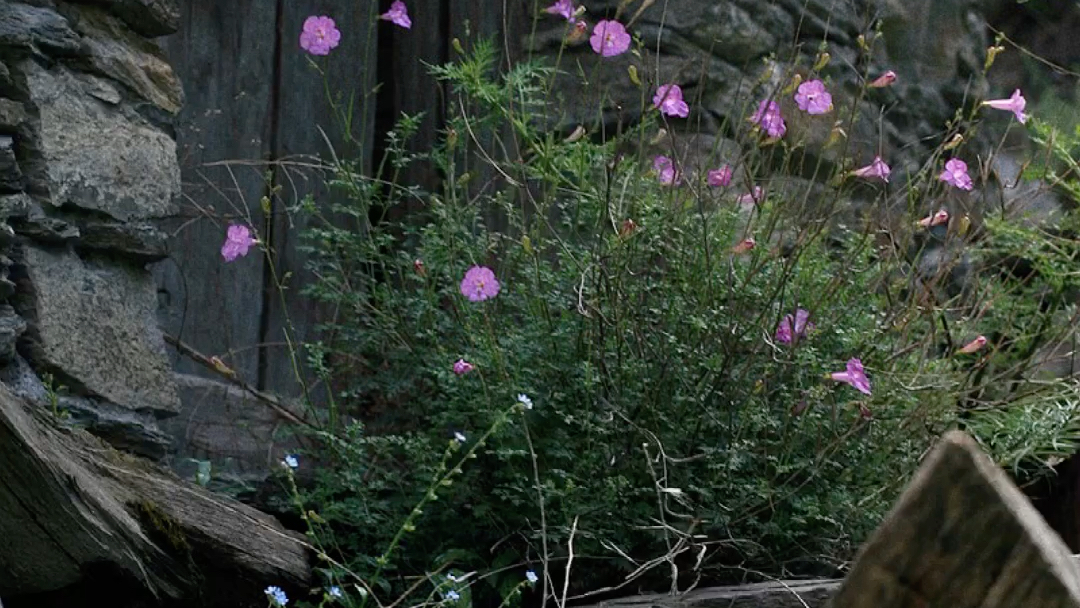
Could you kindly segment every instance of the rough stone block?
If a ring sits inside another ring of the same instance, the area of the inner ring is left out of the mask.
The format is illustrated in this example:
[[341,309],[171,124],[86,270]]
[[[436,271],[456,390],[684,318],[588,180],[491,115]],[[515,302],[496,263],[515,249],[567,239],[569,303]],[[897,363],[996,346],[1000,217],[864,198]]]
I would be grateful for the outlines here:
[[183,103],[182,86],[172,68],[165,59],[160,47],[128,29],[121,20],[97,8],[72,4],[67,6],[64,12],[69,16],[74,30],[83,36],[84,49],[88,53],[91,66],[98,72],[126,86],[143,98],[169,113],[174,115],[178,113]]
[[97,0],[98,3],[107,7],[109,11],[125,22],[132,30],[146,37],[156,37],[174,33],[179,29],[180,21],[180,13],[178,3],[174,0]]
[[15,155],[14,148],[14,143],[11,137],[0,135],[0,193],[16,193],[22,190],[24,186],[24,180]]
[[82,77],[59,65],[47,70],[31,60],[19,65],[26,77],[30,101],[37,109],[40,120],[35,147],[41,157],[43,177],[55,206],[71,205],[103,212],[121,220],[160,218],[175,214],[180,194],[180,175],[175,142],[169,135],[150,124],[129,108],[104,101],[106,91],[101,90],[107,83]]
[[[68,395],[62,392],[55,395],[56,401],[55,406],[59,411],[63,422],[70,426],[83,428],[116,448],[154,460],[161,460],[169,451],[171,438],[159,428],[158,421],[152,413],[131,411],[100,400]],[[13,393],[40,408],[50,409],[54,407],[49,390],[22,356],[14,355],[13,361],[0,368],[0,382]]]
[[160,230],[148,224],[119,222],[112,220],[89,217],[74,218],[77,224],[79,236],[77,246],[80,249],[102,250],[123,253],[125,257],[145,263],[155,262],[167,257],[166,235]]
[[180,404],[161,334],[156,322],[157,297],[153,282],[148,272],[111,261],[107,264],[81,259],[70,251],[53,251],[27,245],[20,248],[13,274],[19,289],[15,304],[18,311],[31,324],[26,334],[27,353],[37,369],[52,370],[78,393],[99,397],[129,410],[150,411],[160,416],[179,412]]
[[285,421],[271,409],[240,388],[217,381],[186,374],[176,374],[176,383],[179,389],[182,408],[180,415],[163,422],[163,429],[172,436],[174,448],[173,457],[174,468],[183,469],[185,459],[210,460],[213,464],[214,476],[254,482],[262,480],[267,474],[296,443],[286,434],[279,433]]
[[25,320],[20,317],[10,305],[4,304],[0,306],[0,365],[6,365],[15,359],[17,339],[24,333],[27,327]]
[[81,45],[78,35],[69,27],[68,22],[59,14],[48,8],[32,6],[17,2],[6,1],[0,3],[0,46],[33,47],[65,53],[74,53],[80,51]]
[[11,132],[20,128],[28,121],[28,115],[23,104],[10,99],[0,98],[0,130]]

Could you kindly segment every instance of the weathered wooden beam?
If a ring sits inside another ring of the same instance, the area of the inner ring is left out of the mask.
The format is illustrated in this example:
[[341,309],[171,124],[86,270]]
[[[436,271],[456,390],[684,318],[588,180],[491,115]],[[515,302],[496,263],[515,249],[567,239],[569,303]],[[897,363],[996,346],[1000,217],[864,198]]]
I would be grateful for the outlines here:
[[885,520],[862,549],[831,604],[833,608],[928,608],[1080,607],[1080,569],[1061,539],[1053,532],[1022,493],[965,433],[950,431],[933,450]]
[[603,601],[589,608],[819,608],[824,606],[839,586],[840,581],[835,579],[816,579],[767,582],[725,587],[701,588],[676,596],[665,594],[646,594]]
[[269,583],[292,589],[306,588],[310,580],[310,552],[302,536],[285,530],[271,517],[179,478],[151,463],[116,451],[88,433],[59,424],[52,415],[21,400],[0,385],[0,540],[0,595],[6,599],[78,587],[101,571],[116,575],[116,587],[133,587],[125,591],[189,605],[197,598],[199,606],[244,606],[251,602],[264,604],[261,590]]

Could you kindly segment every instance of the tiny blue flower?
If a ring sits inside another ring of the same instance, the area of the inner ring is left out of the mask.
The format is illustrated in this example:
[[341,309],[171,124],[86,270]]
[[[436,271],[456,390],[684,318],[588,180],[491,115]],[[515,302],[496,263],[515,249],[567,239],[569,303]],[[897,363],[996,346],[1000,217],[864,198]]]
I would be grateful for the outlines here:
[[461,443],[465,443],[467,439],[465,435],[463,433],[459,432],[455,432],[454,434],[454,438],[456,442]]
[[276,586],[268,586],[264,591],[271,604],[278,607],[284,607],[288,602],[288,598],[282,589]]
[[449,590],[445,595],[446,598],[452,601],[457,601],[460,599],[460,595],[454,590]]
[[298,458],[294,455],[290,454],[285,456],[284,460],[282,462],[283,465],[291,469],[296,469],[298,466]]
[[533,403],[531,399],[526,395],[522,393],[517,396],[517,401],[523,405],[525,409],[529,410],[533,409]]
[[527,580],[530,584],[534,584],[538,581],[538,577],[536,573],[532,570],[528,570],[525,574]]

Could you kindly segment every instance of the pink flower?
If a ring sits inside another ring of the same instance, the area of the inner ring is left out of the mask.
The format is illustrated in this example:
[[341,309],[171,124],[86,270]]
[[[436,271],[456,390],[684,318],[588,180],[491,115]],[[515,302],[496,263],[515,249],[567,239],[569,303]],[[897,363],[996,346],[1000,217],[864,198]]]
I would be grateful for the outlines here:
[[416,258],[413,263],[414,270],[420,277],[425,277],[427,273],[425,265],[422,259]]
[[983,335],[979,335],[974,339],[963,347],[958,350],[958,353],[970,354],[982,349],[987,344],[987,340]]
[[407,12],[407,8],[405,2],[401,0],[395,0],[391,5],[387,12],[379,16],[379,19],[390,21],[394,24],[406,29],[411,29],[411,20]]
[[858,358],[853,358],[848,360],[845,372],[838,372],[830,374],[831,379],[840,382],[846,383],[863,393],[869,395],[871,394],[871,388],[867,377],[864,371],[863,365]]
[[985,101],[981,104],[995,109],[1004,110],[1013,112],[1016,118],[1021,124],[1025,123],[1027,119],[1027,115],[1023,112],[1026,106],[1026,101],[1019,89],[1016,89],[1010,98]]
[[654,107],[658,107],[662,115],[675,116],[686,118],[689,112],[688,104],[684,101],[682,91],[679,85],[675,84],[666,84],[659,87],[653,99]]
[[766,99],[760,102],[758,109],[750,120],[765,130],[769,137],[776,138],[782,137],[786,131],[786,125],[780,113],[779,105],[774,101]]
[[460,359],[453,364],[453,372],[459,376],[464,375],[474,370],[475,366],[468,362],[463,359]]
[[557,0],[554,4],[546,8],[545,12],[549,14],[562,16],[572,24],[575,20],[574,14],[575,10],[572,0]]
[[949,222],[950,215],[946,209],[940,209],[939,211],[925,218],[921,219],[918,223],[920,226],[928,228]]
[[631,40],[630,36],[623,25],[617,21],[611,20],[601,20],[594,27],[590,42],[594,51],[604,57],[610,57],[619,55],[628,50]]
[[868,84],[868,87],[873,88],[883,88],[889,86],[897,80],[897,76],[895,72],[891,70],[884,73],[872,82]]
[[775,334],[775,340],[780,343],[785,344],[791,344],[795,339],[805,336],[807,331],[814,327],[813,323],[808,323],[810,312],[801,308],[797,308],[794,315],[788,314],[780,321]]
[[969,191],[973,189],[973,183],[968,173],[967,166],[965,162],[957,158],[953,158],[946,162],[944,171],[939,177],[939,179],[958,188]]
[[707,176],[708,185],[714,187],[725,187],[729,185],[732,179],[733,171],[730,165],[725,165],[717,169],[709,170]]
[[820,80],[812,80],[800,84],[794,98],[799,108],[811,115],[816,115],[828,113],[832,108],[832,101],[831,96],[826,89],[824,83]]
[[887,183],[891,170],[889,166],[878,156],[875,156],[871,164],[853,171],[852,175],[857,177],[868,178],[877,178]]
[[237,225],[233,224],[228,227],[226,240],[222,246],[221,253],[226,262],[233,262],[237,257],[246,256],[250,248],[255,242],[248,227],[243,225]]
[[744,193],[736,199],[736,202],[741,205],[753,205],[759,203],[763,198],[763,192],[760,186],[754,186],[752,192]]
[[460,285],[460,292],[472,302],[480,302],[494,297],[500,292],[500,284],[490,268],[474,265],[468,269]]
[[681,175],[677,170],[672,160],[666,156],[661,155],[654,157],[654,169],[657,173],[660,183],[666,185],[674,185],[681,179]]
[[337,28],[333,19],[326,16],[309,16],[304,22],[299,42],[302,49],[313,55],[328,55],[329,51],[339,45],[341,34]]

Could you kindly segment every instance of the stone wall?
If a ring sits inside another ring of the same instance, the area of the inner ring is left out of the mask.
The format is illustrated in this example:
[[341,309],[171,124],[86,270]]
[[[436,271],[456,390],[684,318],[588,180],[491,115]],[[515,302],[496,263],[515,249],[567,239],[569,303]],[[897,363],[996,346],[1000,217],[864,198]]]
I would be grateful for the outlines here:
[[[65,412],[66,421],[84,426],[117,446],[157,459],[166,454],[170,440],[158,427],[158,420],[178,414],[182,405],[157,322],[157,293],[146,264],[166,257],[166,239],[153,223],[177,212],[181,188],[171,121],[183,103],[182,86],[150,37],[175,30],[179,15],[174,3],[160,0],[107,0],[83,4],[45,1],[19,2],[0,0],[0,247],[0,379],[25,397]],[[54,394],[41,380],[49,375],[67,390]]]
[[[541,18],[537,33],[526,42],[527,50],[558,59],[565,74],[555,87],[554,122],[566,135],[581,123],[596,132],[597,107],[603,109],[604,128],[609,133],[636,122],[659,83],[678,83],[691,107],[688,119],[668,118],[666,126],[672,137],[659,140],[650,154],[676,152],[676,161],[688,172],[727,162],[737,167],[745,151],[731,137],[765,97],[776,97],[789,127],[785,140],[805,142],[797,151],[797,168],[779,167],[767,187],[792,191],[795,199],[810,191],[816,199],[821,189],[805,180],[813,175],[830,175],[836,163],[847,159],[853,168],[868,164],[879,154],[892,168],[887,200],[881,200],[882,188],[860,184],[851,194],[852,210],[885,211],[883,220],[906,221],[910,211],[904,189],[908,176],[919,172],[948,134],[947,125],[959,109],[992,93],[1009,94],[982,75],[986,48],[992,44],[987,18],[1010,3],[999,0],[771,0],[683,0],[651,3],[628,29],[643,42],[643,51],[602,59],[592,51],[587,36],[560,52],[566,29],[560,18]],[[811,117],[797,110],[791,95],[776,94],[794,73],[806,77],[822,48],[832,57],[820,74],[827,80],[836,110],[826,117]],[[948,193],[949,200],[923,200],[926,214],[943,207],[968,213],[995,202],[1004,181],[994,176],[971,193]],[[957,152],[973,167],[1004,129],[1007,117],[991,117],[992,127],[965,134],[970,141]],[[588,23],[614,16],[620,0],[584,0]],[[863,75],[871,77],[893,70],[899,77],[893,86],[870,90],[856,103],[864,88]],[[843,146],[823,147],[835,125],[846,133]],[[637,88],[626,73],[633,65],[644,85]],[[628,22],[640,3],[632,3],[619,20]],[[589,85],[582,89],[580,75],[586,75]],[[1030,210],[1027,204],[1016,207],[1018,213]],[[860,49],[863,42],[872,50],[868,55]],[[1013,200],[1021,198],[1016,192],[1005,192]]]
[[[154,38],[177,31],[181,15],[176,0],[100,0],[69,2],[0,0],[0,380],[28,399],[57,410],[67,423],[82,426],[119,448],[168,463],[189,478],[200,460],[213,462],[213,480],[233,488],[261,480],[285,449],[273,439],[282,420],[242,391],[212,380],[174,372],[159,324],[159,289],[149,267],[170,257],[169,240],[161,228],[181,216],[182,188],[174,125],[185,100],[180,81]],[[195,290],[200,299],[216,297],[206,290]],[[217,242],[199,251],[213,251],[215,264]]]

